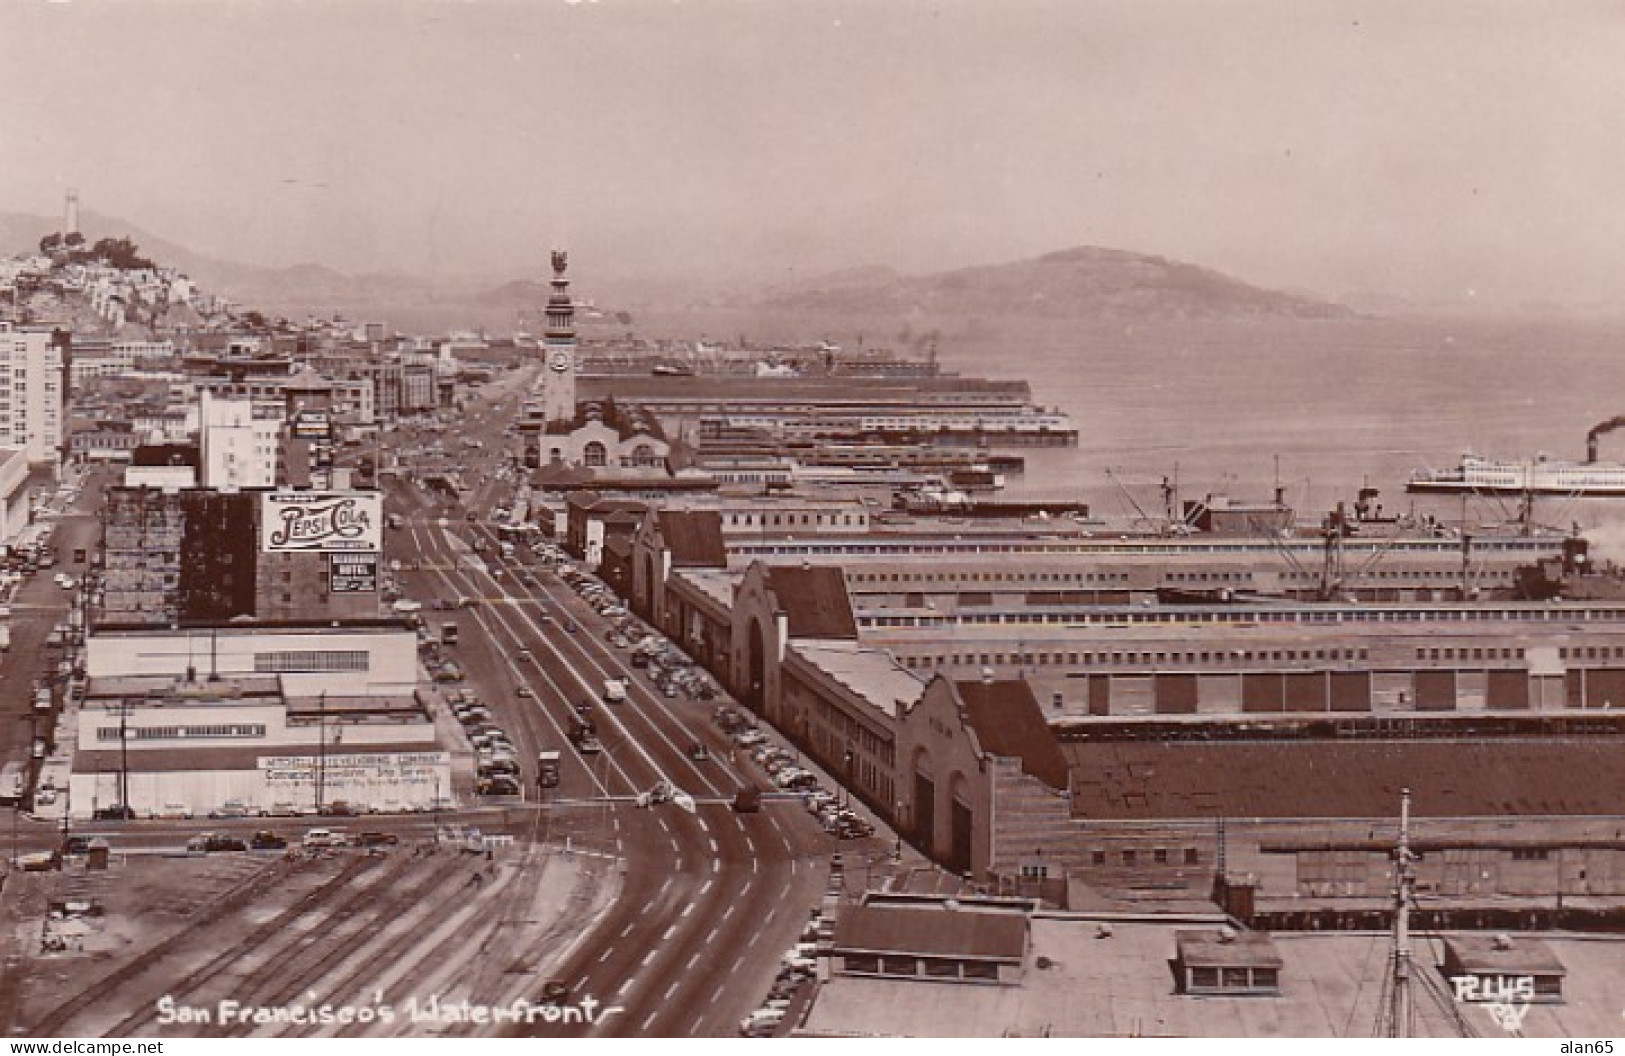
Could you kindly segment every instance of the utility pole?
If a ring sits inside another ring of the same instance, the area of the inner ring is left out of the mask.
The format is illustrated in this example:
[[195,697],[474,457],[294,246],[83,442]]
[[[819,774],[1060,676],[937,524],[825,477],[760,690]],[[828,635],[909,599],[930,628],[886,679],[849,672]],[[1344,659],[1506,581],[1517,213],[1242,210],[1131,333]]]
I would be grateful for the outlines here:
[[127,814],[131,809],[129,801],[128,728],[129,700],[121,700],[119,707],[120,717],[120,803],[121,811]]
[[323,690],[319,696],[319,739],[318,764],[315,779],[315,808],[318,815],[322,813],[324,797],[326,745],[325,730],[325,702],[326,694]]
[[1410,987],[1412,960],[1409,932],[1409,907],[1413,892],[1414,878],[1412,867],[1413,857],[1409,844],[1410,791],[1407,787],[1402,792],[1400,830],[1395,854],[1396,868],[1393,967],[1393,976],[1387,1037],[1408,1037],[1410,1028],[1412,997]]

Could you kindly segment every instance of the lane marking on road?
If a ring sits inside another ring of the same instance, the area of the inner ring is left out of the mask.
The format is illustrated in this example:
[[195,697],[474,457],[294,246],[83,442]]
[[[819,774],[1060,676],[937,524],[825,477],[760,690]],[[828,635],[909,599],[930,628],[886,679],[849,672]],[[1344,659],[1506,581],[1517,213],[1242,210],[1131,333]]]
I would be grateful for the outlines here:
[[711,888],[713,886],[714,880],[708,879],[699,891],[700,896],[706,894]]
[[685,969],[692,969],[695,964],[701,955],[699,951],[692,954],[685,964]]
[[719,853],[719,847],[716,839],[712,837],[709,842],[710,851],[714,854]]
[[635,923],[629,923],[621,932],[619,937],[624,939],[635,929],[636,925]]
[[706,820],[701,816],[696,819],[702,832],[710,833],[710,828]]
[[723,915],[723,920],[728,919],[732,915],[736,908],[736,904],[730,903]]
[[[680,984],[681,980],[674,980],[664,993],[662,999],[668,1002]],[[692,960],[688,963],[692,964]]]
[[797,861],[793,858],[790,863],[792,875],[796,874],[797,865]]
[[683,861],[680,857],[675,860],[674,872],[681,872],[683,865]]
[[677,924],[673,923],[665,931],[660,941],[663,942],[669,941],[677,929]]
[[721,868],[721,859],[712,859],[712,872],[719,873]]
[[719,932],[718,927],[713,927],[709,932],[703,944],[709,944],[715,940]]
[[776,915],[777,907],[774,907],[769,910],[764,919],[764,924],[771,923]]
[[663,830],[669,834],[672,830],[664,817],[659,819],[659,824]]
[[657,954],[658,950],[650,950],[642,961],[640,966],[645,968],[648,967]]
[[753,875],[759,872],[759,861],[753,857],[751,863]]
[[600,964],[605,962],[611,955],[613,951],[614,947],[606,947],[606,948],[597,960]]
[[640,1031],[647,1031],[657,1014],[658,1010],[654,1011],[651,1011],[640,1026]]
[[681,916],[685,918],[689,916],[692,912],[695,904],[691,902],[684,909]]

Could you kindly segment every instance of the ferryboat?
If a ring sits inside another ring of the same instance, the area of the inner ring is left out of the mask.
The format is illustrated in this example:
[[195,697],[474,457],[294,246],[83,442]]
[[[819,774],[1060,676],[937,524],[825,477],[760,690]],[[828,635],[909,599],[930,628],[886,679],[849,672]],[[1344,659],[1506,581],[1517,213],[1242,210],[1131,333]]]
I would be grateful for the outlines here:
[[1555,495],[1579,497],[1625,497],[1625,465],[1600,461],[1574,462],[1548,459],[1544,456],[1522,461],[1498,461],[1469,453],[1464,455],[1457,467],[1440,470],[1419,470],[1407,481],[1406,490],[1413,493],[1469,493],[1519,495]]

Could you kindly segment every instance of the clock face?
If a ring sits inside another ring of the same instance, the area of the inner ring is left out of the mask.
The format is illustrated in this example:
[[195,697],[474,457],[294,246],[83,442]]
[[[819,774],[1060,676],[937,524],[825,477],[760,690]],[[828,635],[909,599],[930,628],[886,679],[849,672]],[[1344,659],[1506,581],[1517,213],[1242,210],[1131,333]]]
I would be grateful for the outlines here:
[[557,372],[563,372],[569,369],[570,363],[570,357],[568,353],[563,351],[557,351],[552,354],[550,363],[551,369]]

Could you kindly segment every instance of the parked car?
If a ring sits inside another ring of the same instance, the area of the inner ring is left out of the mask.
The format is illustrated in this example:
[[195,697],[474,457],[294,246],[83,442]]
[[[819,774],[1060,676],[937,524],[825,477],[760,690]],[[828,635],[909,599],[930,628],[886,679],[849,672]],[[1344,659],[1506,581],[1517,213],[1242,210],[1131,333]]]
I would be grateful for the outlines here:
[[399,838],[397,834],[373,831],[367,831],[359,834],[355,841],[357,847],[393,846],[399,844]]
[[250,848],[256,850],[275,850],[287,848],[288,841],[274,832],[261,830],[253,834],[249,842]]
[[190,852],[239,852],[248,850],[248,844],[239,837],[224,834],[206,833],[195,836],[188,841],[187,848]]

